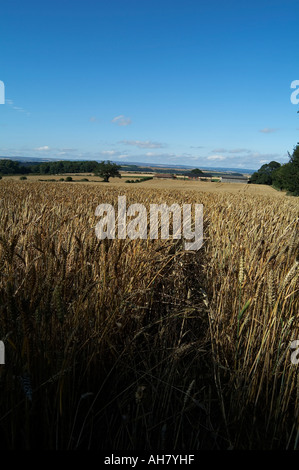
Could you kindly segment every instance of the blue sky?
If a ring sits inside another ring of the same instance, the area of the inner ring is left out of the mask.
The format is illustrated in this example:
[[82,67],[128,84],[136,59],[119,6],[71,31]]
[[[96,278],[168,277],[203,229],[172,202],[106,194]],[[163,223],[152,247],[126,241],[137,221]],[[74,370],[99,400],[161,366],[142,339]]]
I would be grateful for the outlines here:
[[122,162],[130,161],[165,164],[183,164],[196,167],[257,168],[273,159],[284,164],[299,139],[299,107],[291,103],[291,82],[299,79],[298,0],[206,0],[43,0],[1,0],[0,58],[0,79],[5,85],[5,104],[0,106],[0,155],[54,158],[110,160]]

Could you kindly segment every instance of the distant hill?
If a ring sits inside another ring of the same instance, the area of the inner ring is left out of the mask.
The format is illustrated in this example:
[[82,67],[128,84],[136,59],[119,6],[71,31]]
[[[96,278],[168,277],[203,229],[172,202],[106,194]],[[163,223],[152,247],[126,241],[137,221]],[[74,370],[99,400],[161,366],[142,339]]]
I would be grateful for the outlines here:
[[30,165],[39,164],[45,162],[58,161],[62,159],[50,158],[30,157],[21,157],[17,156],[17,157],[4,156],[0,156],[0,160],[4,159],[7,160],[18,161],[19,163],[28,165],[29,163]]

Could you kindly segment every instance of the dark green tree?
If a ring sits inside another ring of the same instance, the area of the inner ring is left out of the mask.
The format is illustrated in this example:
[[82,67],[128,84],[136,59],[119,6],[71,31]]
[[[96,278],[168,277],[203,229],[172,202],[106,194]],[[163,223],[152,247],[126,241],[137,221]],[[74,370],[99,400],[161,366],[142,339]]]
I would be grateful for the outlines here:
[[299,143],[294,149],[292,155],[289,154],[290,159],[289,162],[281,166],[281,168],[274,174],[273,179],[273,185],[281,189],[288,191],[291,195],[299,196]]
[[281,164],[275,161],[272,161],[268,164],[264,164],[257,172],[253,173],[250,179],[250,182],[256,184],[261,184],[272,185],[274,176],[281,166]]
[[109,182],[109,178],[114,177],[122,178],[121,177],[121,175],[119,171],[121,167],[115,163],[111,163],[110,161],[105,162],[103,161],[99,163],[95,171],[95,175],[98,176],[102,177],[104,182]]
[[1,160],[0,161],[0,170],[1,174],[5,175],[14,174],[18,174],[22,173],[22,170],[20,166],[19,162],[10,160],[8,159],[3,159]]
[[190,176],[196,176],[196,177],[200,176],[204,176],[204,175],[203,171],[197,168],[192,170],[191,169]]

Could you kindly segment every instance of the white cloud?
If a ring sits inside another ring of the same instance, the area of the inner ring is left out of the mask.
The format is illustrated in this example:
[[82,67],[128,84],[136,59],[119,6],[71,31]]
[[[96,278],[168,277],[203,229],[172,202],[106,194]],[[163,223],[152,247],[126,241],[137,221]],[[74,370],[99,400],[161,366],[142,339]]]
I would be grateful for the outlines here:
[[176,154],[170,153],[160,153],[162,154],[151,152],[147,152],[144,154],[148,157],[163,158],[167,159],[171,158],[172,159],[177,157]]
[[126,117],[123,115],[119,115],[112,119],[112,122],[115,123],[120,126],[125,126],[130,125],[132,121],[131,120],[130,118]]
[[99,152],[102,154],[100,155],[109,155],[111,156],[116,154],[119,152],[112,150],[107,150]]
[[223,148],[220,148],[212,150],[213,153],[230,153],[234,154],[239,153],[250,153],[251,151],[252,150],[242,148],[228,149]]
[[98,119],[94,116],[90,117],[89,121],[92,122],[96,122],[97,120]]
[[259,132],[268,134],[269,133],[273,133],[277,131],[279,129],[275,128],[264,128],[265,129],[261,129]]
[[135,146],[139,148],[151,148],[149,149],[158,148],[163,148],[164,146],[162,143],[149,141],[150,140],[144,141],[134,140],[128,141],[130,140],[124,140],[119,142],[122,143],[129,145]]
[[50,150],[50,147],[46,145],[47,146],[42,146],[34,149],[34,150],[41,151],[46,151]]
[[275,158],[279,157],[279,154],[263,154],[259,152],[256,152],[249,155],[248,154],[248,158],[259,159],[270,161],[271,159],[275,159]]
[[120,158],[124,158],[128,156],[127,154],[120,152],[122,151],[112,150],[103,150],[98,153],[97,152],[97,157],[110,158],[108,157]]
[[207,159],[210,160],[220,160],[218,161],[226,160],[227,157],[220,155],[211,155],[213,156],[208,156]]
[[251,151],[252,150],[241,148],[237,148],[230,150],[229,153],[234,153],[232,154],[239,153],[250,153]]
[[30,112],[26,111],[24,108],[14,105],[14,101],[10,99],[6,99],[6,104],[7,104],[13,109],[20,112],[25,113],[26,113],[27,116],[30,116]]

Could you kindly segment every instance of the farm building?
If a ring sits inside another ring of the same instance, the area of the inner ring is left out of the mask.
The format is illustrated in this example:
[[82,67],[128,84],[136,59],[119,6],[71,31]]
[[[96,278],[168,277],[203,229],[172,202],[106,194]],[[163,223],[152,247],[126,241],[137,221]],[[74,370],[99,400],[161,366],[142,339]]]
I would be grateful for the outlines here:
[[176,175],[175,174],[163,173],[159,173],[154,175],[154,179],[176,179]]
[[224,176],[222,176],[221,179],[222,182],[235,183],[242,183],[247,184],[248,182],[248,177],[244,176],[226,175]]

